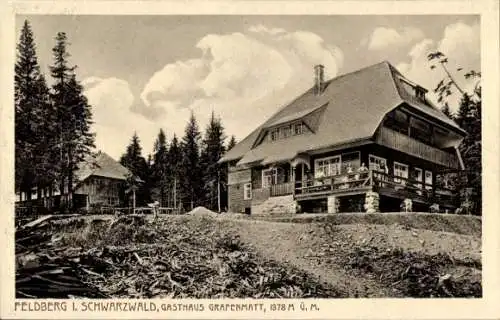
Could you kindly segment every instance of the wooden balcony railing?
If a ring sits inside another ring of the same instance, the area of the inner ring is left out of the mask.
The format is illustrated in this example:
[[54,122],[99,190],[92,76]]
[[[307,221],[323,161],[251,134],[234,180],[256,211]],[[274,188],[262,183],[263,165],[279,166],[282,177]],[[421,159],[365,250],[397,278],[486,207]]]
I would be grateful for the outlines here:
[[432,162],[451,168],[459,169],[458,157],[455,154],[449,153],[421,142],[410,137],[385,127],[381,127],[378,135],[376,141],[378,143],[386,146]]
[[293,194],[294,185],[290,182],[291,183],[284,183],[273,185],[271,185],[270,191],[270,195],[271,197],[276,196],[280,196],[289,195]]
[[415,180],[402,177],[391,176],[381,172],[373,171],[373,187],[376,189],[381,189],[390,190],[404,197],[419,200],[430,203],[437,203],[451,205],[455,203],[457,194],[454,190],[441,188],[437,188],[431,184]]
[[372,176],[371,171],[366,171],[364,172],[360,172],[338,175],[329,177],[319,178],[303,181],[299,181],[295,183],[295,194],[297,195],[331,193],[337,193],[347,191],[352,191],[358,189],[366,189],[371,187]]
[[397,176],[393,176],[374,170],[369,171],[338,175],[324,178],[295,182],[295,195],[300,198],[306,198],[309,196],[313,196],[335,194],[343,194],[351,192],[362,192],[371,190],[384,193],[389,196],[393,196],[401,198],[408,198],[429,203],[452,204],[455,200],[455,193],[451,190],[435,189],[432,184],[428,184],[424,182]]

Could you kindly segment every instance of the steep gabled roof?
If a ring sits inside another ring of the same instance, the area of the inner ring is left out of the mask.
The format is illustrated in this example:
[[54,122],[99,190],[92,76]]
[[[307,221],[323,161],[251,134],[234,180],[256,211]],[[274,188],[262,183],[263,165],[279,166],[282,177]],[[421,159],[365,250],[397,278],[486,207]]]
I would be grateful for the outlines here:
[[89,156],[80,164],[79,168],[76,172],[75,175],[78,181],[83,181],[91,176],[96,176],[122,180],[126,180],[126,178],[130,173],[130,171],[104,152],[100,152],[95,156]]
[[[429,115],[440,122],[460,133],[465,134],[457,125],[439,110],[427,102],[423,102],[413,97],[402,84],[404,77],[391,65],[385,61],[348,74],[339,76],[326,82],[323,92],[319,95],[314,94],[314,88],[310,89],[281,109],[234,147],[225,155],[221,161],[231,161],[240,159],[238,163],[243,164],[259,161],[266,163],[274,159],[283,159],[304,152],[371,138],[382,120],[387,113],[404,103]],[[262,131],[278,123],[283,123],[283,119],[291,119],[303,114],[308,114],[322,106],[326,106],[319,120],[316,132],[312,135],[297,136],[268,143],[255,144],[256,139]]]

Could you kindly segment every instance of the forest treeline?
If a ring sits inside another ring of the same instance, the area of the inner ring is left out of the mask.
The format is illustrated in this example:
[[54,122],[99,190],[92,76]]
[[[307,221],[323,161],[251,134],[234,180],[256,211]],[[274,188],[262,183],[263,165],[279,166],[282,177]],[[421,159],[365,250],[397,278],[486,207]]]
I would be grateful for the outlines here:
[[[31,200],[32,190],[36,190],[38,200],[42,197],[50,197],[62,189],[61,210],[71,210],[73,189],[77,182],[75,173],[81,163],[95,152],[95,135],[92,131],[92,108],[84,94],[84,90],[77,76],[77,67],[69,64],[68,38],[64,32],[57,33],[52,51],[52,63],[49,67],[51,87],[40,67],[37,56],[34,35],[29,22],[25,21],[20,34],[17,50],[15,71],[15,190],[26,200]],[[188,207],[203,205],[212,209],[222,209],[226,207],[227,201],[225,194],[227,175],[218,161],[228,149],[235,145],[235,137],[227,138],[220,118],[212,114],[210,121],[203,135],[194,114],[191,115],[183,136],[179,138],[175,136],[168,142],[164,130],[160,130],[154,145],[153,153],[144,158],[139,138],[135,133],[119,161],[133,173],[128,180],[129,184],[134,184],[137,189],[137,205],[143,205],[152,201],[159,201],[162,206]]]

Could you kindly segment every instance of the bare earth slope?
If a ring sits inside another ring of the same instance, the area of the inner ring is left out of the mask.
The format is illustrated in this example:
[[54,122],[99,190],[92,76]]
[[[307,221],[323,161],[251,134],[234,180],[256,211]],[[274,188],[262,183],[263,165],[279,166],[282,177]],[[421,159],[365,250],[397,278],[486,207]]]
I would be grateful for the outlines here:
[[[309,297],[339,298],[346,297],[482,297],[480,233],[462,234],[416,228],[421,224],[371,223],[340,224],[336,221],[297,223],[255,220],[228,215],[205,214],[198,209],[198,214],[179,216],[159,216],[156,220],[151,216],[89,216],[55,217],[16,231],[16,290],[20,297],[108,296],[113,297],[193,297],[201,298],[246,297],[294,298]],[[446,223],[437,219],[432,225],[434,229],[450,230]],[[384,217],[376,217],[380,222]]]
[[[241,236],[242,240],[270,259],[283,263],[287,263],[318,276],[321,280],[333,285],[351,297],[376,297],[399,296],[403,294],[381,281],[381,275],[385,273],[391,273],[391,270],[379,270],[377,276],[365,270],[361,271],[354,267],[352,261],[362,255],[363,250],[371,250],[374,254],[380,251],[385,253],[400,252],[415,254],[414,260],[420,260],[424,257],[433,257],[444,255],[459,266],[463,262],[470,262],[474,266],[480,266],[480,239],[474,236],[426,230],[412,229],[397,224],[391,225],[337,225],[326,223],[284,223],[264,221],[226,221],[225,228],[230,229]],[[477,277],[479,270],[467,265],[465,270]]]

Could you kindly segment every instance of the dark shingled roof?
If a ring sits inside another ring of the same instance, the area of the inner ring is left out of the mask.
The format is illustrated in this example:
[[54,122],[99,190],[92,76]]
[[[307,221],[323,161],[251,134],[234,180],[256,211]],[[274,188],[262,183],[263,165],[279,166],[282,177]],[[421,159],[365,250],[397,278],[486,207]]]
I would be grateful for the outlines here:
[[97,176],[110,178],[122,180],[126,180],[127,175],[131,172],[125,167],[104,152],[100,152],[95,156],[90,156],[85,159],[80,165],[78,170],[76,171],[75,175],[80,182],[86,179],[91,176]]
[[[463,134],[463,130],[439,110],[428,102],[425,103],[413,97],[413,93],[408,92],[402,83],[403,76],[390,64],[386,61],[334,78],[326,82],[324,90],[320,95],[315,95],[313,87],[281,109],[234,147],[222,158],[221,162],[239,160],[238,164],[247,164],[260,161],[267,163],[274,161],[290,159],[295,155],[304,152],[371,138],[382,120],[387,113],[404,103],[432,117]],[[294,119],[299,115],[304,115],[322,106],[326,106],[316,131],[312,133],[268,143],[262,143],[252,148],[261,131],[278,123],[283,123],[283,119]]]

